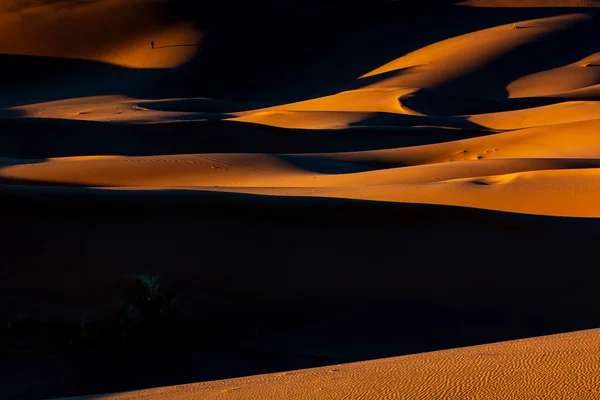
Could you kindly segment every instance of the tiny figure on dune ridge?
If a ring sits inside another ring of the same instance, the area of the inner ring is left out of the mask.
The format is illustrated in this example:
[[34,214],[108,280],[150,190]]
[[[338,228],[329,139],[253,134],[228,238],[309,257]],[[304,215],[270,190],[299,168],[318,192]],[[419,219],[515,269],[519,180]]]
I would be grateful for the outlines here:
[[152,39],[151,44],[151,48],[154,49],[155,45],[155,43]]

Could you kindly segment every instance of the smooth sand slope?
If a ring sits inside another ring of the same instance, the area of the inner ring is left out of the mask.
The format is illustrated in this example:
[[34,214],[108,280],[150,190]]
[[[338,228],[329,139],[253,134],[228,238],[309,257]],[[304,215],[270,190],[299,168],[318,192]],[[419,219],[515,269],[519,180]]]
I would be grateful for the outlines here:
[[563,334],[392,358],[312,369],[162,388],[110,395],[83,396],[76,399],[92,399],[119,400],[143,398],[148,400],[171,399],[181,400],[194,399],[335,399],[343,398],[362,399],[508,399],[526,399],[541,398],[564,399],[596,399],[600,394],[600,330],[590,330]]

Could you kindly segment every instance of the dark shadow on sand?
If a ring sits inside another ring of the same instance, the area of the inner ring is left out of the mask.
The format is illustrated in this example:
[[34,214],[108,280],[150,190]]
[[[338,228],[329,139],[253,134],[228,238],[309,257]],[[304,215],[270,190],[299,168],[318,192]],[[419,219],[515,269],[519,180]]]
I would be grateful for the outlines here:
[[409,108],[418,112],[426,114],[432,118],[439,117],[465,116],[489,113],[494,113],[527,109],[552,105],[567,101],[574,101],[578,98],[567,98],[558,96],[546,97],[502,98],[481,97],[449,91],[442,89],[420,89],[409,95],[405,96],[400,99],[401,103]]
[[[241,376],[421,352],[596,327],[600,326],[597,294],[600,289],[600,272],[592,262],[599,239],[597,219],[559,218],[523,215],[464,208],[318,198],[295,198],[179,190],[127,192],[79,188],[0,186],[0,201],[4,229],[11,234],[3,241],[0,298],[4,314],[26,312],[38,316],[101,320],[101,315],[119,306],[120,288],[134,272],[159,276],[165,288],[187,306],[190,337],[169,326],[160,328],[177,339],[151,341],[138,349],[120,347],[77,350],[53,347],[59,361],[52,370],[42,370],[49,383],[16,388],[5,379],[2,393],[18,393],[25,398],[53,397],[118,391]],[[45,357],[14,356],[1,365],[2,372],[35,380]],[[219,341],[203,335],[215,328]]]
[[[229,15],[225,8],[217,19],[208,22],[210,13],[197,16],[196,25],[206,33],[202,51],[191,62],[172,70],[131,69],[97,62],[80,60],[3,54],[0,59],[3,70],[0,82],[3,92],[0,98],[0,108],[62,99],[111,94],[122,94],[139,98],[206,97],[247,101],[269,105],[315,97],[355,88],[368,81],[361,82],[358,77],[405,54],[441,40],[493,26],[523,20],[583,11],[579,8],[486,9],[453,6],[444,0],[434,9],[413,7],[410,12],[403,12],[401,3],[383,11],[369,8],[367,12],[333,13],[338,17],[333,19],[326,14],[305,19],[290,13],[277,20],[263,16],[257,20],[245,18],[242,14]],[[572,41],[566,57],[543,57],[524,66],[511,64],[511,58],[523,55],[529,56],[527,44],[489,69],[465,77],[465,81],[452,83],[442,89],[451,91],[457,85],[466,85],[476,94],[479,82],[499,73],[494,96],[506,96],[501,90],[514,76],[516,69],[534,72],[587,56],[597,47],[594,41]],[[189,13],[190,3],[182,2],[174,9],[174,13]],[[573,29],[573,33],[589,29],[592,34],[595,20]],[[360,21],[368,16],[370,22],[363,30],[365,23]],[[550,52],[552,41],[548,38],[546,47]],[[275,45],[281,41],[288,44],[283,48]],[[276,33],[279,41],[271,40]]]
[[0,157],[7,157],[33,159],[69,156],[98,155],[96,154],[137,156],[204,153],[307,153],[369,150],[402,147],[456,140],[479,136],[492,133],[474,126],[459,130],[442,127],[411,127],[409,122],[405,126],[367,127],[354,127],[342,130],[309,130],[280,128],[248,123],[229,121],[180,121],[164,123],[141,124],[116,123],[34,118],[0,118]]
[[0,97],[0,107],[5,108],[35,103],[92,96],[111,95],[123,95],[140,98],[152,98],[157,85],[164,76],[169,73],[168,70],[150,69],[132,69],[99,62],[83,60],[52,57],[0,54],[0,63],[4,72],[0,77],[0,86],[2,90]]
[[[519,78],[535,73],[568,65],[581,60],[600,50],[600,44],[595,40],[582,40],[582,38],[597,38],[600,32],[597,15],[593,15],[588,21],[577,22],[574,26],[548,34],[532,43],[526,43],[509,52],[499,59],[489,64],[483,69],[442,85],[439,89],[460,94],[495,99],[508,98],[507,86]],[[558,54],[556,50],[557,43],[569,43],[569,46],[564,46]]]
[[[171,82],[171,87],[185,89],[178,82],[187,81],[186,93],[202,93],[212,97],[271,103],[292,102],[331,94],[357,86],[358,77],[407,53],[448,38],[499,25],[510,24],[520,21],[572,13],[593,12],[579,8],[478,8],[453,5],[454,1],[430,1],[431,6],[416,3],[396,2],[387,4],[384,8],[360,6],[347,12],[334,7],[327,11],[315,5],[313,14],[306,16],[288,10],[281,13],[280,18],[262,16],[249,20],[243,12],[244,6],[226,7],[219,11],[196,14],[196,25],[206,32],[202,53],[193,61],[179,69],[179,73]],[[573,54],[583,47],[594,46],[594,41],[581,41],[574,46]],[[178,12],[189,12],[190,3],[183,1]],[[544,65],[562,61],[551,57],[539,61]],[[531,63],[525,67],[534,71],[537,63]],[[511,74],[514,66],[508,65],[506,76]],[[239,60],[244,60],[243,69],[239,67]],[[273,42],[273,34],[279,39]],[[283,47],[277,43],[287,43]]]

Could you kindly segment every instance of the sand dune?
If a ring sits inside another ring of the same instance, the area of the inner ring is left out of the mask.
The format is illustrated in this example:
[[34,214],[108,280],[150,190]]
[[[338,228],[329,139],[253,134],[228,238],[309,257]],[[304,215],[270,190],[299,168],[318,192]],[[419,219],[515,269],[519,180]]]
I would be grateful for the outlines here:
[[352,159],[340,160],[309,156],[277,156],[242,154],[238,155],[203,155],[136,157],[86,157],[59,159],[47,162],[14,165],[12,161],[1,170],[0,179],[7,183],[44,182],[49,185],[110,186],[117,187],[151,186],[176,187],[284,196],[310,196],[434,204],[445,204],[542,215],[599,217],[600,213],[600,163],[594,158],[510,158],[430,164],[418,166],[375,170]]
[[149,399],[262,399],[283,398],[306,399],[336,399],[342,397],[349,397],[357,399],[387,399],[404,398],[425,399],[448,398],[485,398],[506,399],[539,398],[566,398],[593,399],[598,397],[600,358],[599,347],[600,333],[597,329],[565,334],[528,339],[365,362],[203,383],[160,388],[126,393],[78,397],[77,399],[103,399],[120,400],[140,398]]
[[[500,59],[509,58],[514,50],[525,45],[534,46],[551,34],[560,35],[578,24],[587,23],[592,16],[584,14],[571,14],[563,16],[523,21],[475,32],[430,45],[365,74],[362,78],[385,75],[378,83],[367,83],[364,87],[320,98],[252,110],[226,112],[227,104],[215,113],[203,103],[194,106],[182,99],[150,101],[119,96],[105,96],[55,101],[11,108],[25,118],[52,118],[138,124],[161,122],[224,120],[283,128],[341,130],[358,127],[432,126],[458,130],[479,129],[479,137],[426,145],[360,152],[299,155],[240,154],[182,155],[104,159],[77,159],[67,164],[56,160],[6,166],[0,173],[5,182],[121,187],[150,186],[180,187],[275,195],[318,196],[389,201],[459,205],[506,211],[561,216],[598,216],[596,162],[599,146],[597,135],[599,106],[587,93],[597,85],[596,56],[589,56],[565,67],[526,75],[507,84],[509,97],[546,98],[546,103],[507,110],[499,103],[500,111],[466,115],[435,116],[419,104],[421,98],[429,99],[431,95],[422,94],[422,89],[441,90],[446,84],[489,69]],[[536,200],[528,201],[529,193],[540,195]],[[454,169],[454,175],[447,176],[448,169]],[[415,169],[421,178],[415,181]]]
[[[132,273],[155,271],[199,309],[198,315],[245,321],[288,319],[286,327],[270,325],[271,332],[235,360],[256,359],[279,345],[282,353],[319,355],[329,363],[362,360],[470,344],[530,335],[594,327],[598,276],[593,264],[600,214],[600,68],[597,0],[506,0],[432,1],[425,5],[352,5],[352,11],[336,12],[339,2],[316,2],[307,9],[296,2],[237,6],[235,0],[196,16],[186,2],[169,0],[15,1],[0,3],[0,53],[7,72],[0,75],[0,192],[9,237],[3,242],[0,313],[24,313],[78,321],[107,315],[119,306],[118,292]],[[598,330],[368,361],[361,363],[113,395],[103,398],[337,398],[341,393],[355,398],[542,398],[597,398]],[[252,369],[223,369],[221,374],[188,375],[195,380],[254,373]],[[468,342],[444,342],[444,336],[461,336],[464,323],[476,332]],[[273,36],[252,35],[252,30],[268,29],[278,23],[284,47]],[[303,21],[286,43],[284,26],[295,17]],[[324,77],[312,96],[302,89],[314,75]],[[271,21],[266,12],[250,19],[249,10],[278,11],[281,21]],[[217,89],[220,85],[257,88],[255,94]],[[250,292],[260,300],[231,311]],[[511,320],[512,334],[497,334],[505,318]],[[433,310],[439,323],[418,325]],[[282,91],[277,96],[262,90],[262,85]],[[290,361],[269,370],[294,369]],[[389,316],[399,308],[411,317]],[[433,17],[435,9],[450,17]]]
[[578,171],[550,171],[518,173],[468,178],[433,184],[421,184],[399,185],[388,184],[383,186],[373,185],[366,187],[330,187],[325,189],[310,187],[305,189],[287,188],[282,189],[260,188],[245,189],[235,188],[208,190],[224,190],[242,193],[268,194],[282,196],[312,196],[369,200],[434,204],[444,204],[532,214],[560,216],[587,217],[600,217],[600,209],[597,205],[600,199],[598,195],[600,176],[597,169]]
[[[164,1],[129,1],[125,4],[114,0],[103,0],[87,2],[53,1],[43,2],[9,2],[0,16],[0,53],[8,54],[81,59],[98,61],[133,68],[169,68],[181,65],[188,61],[198,52],[202,37],[201,33],[189,22],[184,20],[172,20],[168,18]],[[151,52],[150,40],[155,40],[156,50]]]
[[139,101],[121,96],[96,96],[98,97],[62,100],[16,107],[10,109],[31,118],[50,118],[95,121],[130,122],[142,123],[146,122],[201,119],[209,113],[178,111],[163,111],[145,107],[155,102],[149,101]]
[[369,86],[380,87],[399,87],[428,88],[437,87],[463,76],[471,74],[487,67],[498,59],[509,54],[513,50],[530,42],[541,41],[549,34],[560,31],[587,20],[585,14],[575,14],[565,16],[525,21],[517,21],[513,24],[509,24],[471,33],[436,43],[401,57],[366,74],[362,77],[374,76],[397,70],[397,76],[388,78]]
[[558,124],[588,120],[593,115],[598,113],[598,103],[594,102],[563,102],[561,103],[537,108],[488,114],[475,115],[469,118],[470,121],[486,128],[501,130],[514,130],[524,128]]
[[511,83],[507,88],[511,97],[541,96],[584,89],[597,85],[600,81],[600,53],[596,53],[570,65],[525,76]]
[[[517,130],[451,142],[414,147],[361,152],[332,154],[326,156],[354,162],[381,163],[400,165],[409,165],[435,163],[454,161],[527,157],[558,158],[568,157],[585,158],[592,158],[597,157],[598,151],[596,147],[597,139],[595,132],[600,121],[594,119],[590,120]],[[569,140],[566,144],[564,138],[568,134]]]

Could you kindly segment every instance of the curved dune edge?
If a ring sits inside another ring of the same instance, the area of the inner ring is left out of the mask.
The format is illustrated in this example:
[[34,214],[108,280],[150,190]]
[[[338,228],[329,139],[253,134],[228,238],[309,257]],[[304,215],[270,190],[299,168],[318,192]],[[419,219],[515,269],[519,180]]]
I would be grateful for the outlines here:
[[[364,120],[373,119],[375,113],[388,113],[415,116],[426,116],[426,112],[409,106],[403,99],[418,93],[422,89],[435,89],[485,70],[514,51],[534,43],[542,43],[552,35],[561,34],[590,21],[589,14],[580,13],[522,21],[493,27],[442,40],[402,56],[358,77],[359,88],[319,98],[239,113],[231,120],[288,128],[319,129],[339,129],[355,126],[371,125]],[[599,82],[598,68],[584,67],[596,61],[596,55],[589,55],[578,64],[526,76],[508,85],[509,97],[523,97],[531,94],[536,96],[583,89]],[[463,90],[467,94],[471,92],[487,95],[487,91],[480,87]],[[524,110],[518,115],[522,121],[529,114],[530,110]],[[544,110],[531,111],[539,120]],[[529,89],[529,83],[533,80],[534,89]],[[503,129],[507,129],[506,124],[499,124]],[[376,81],[364,81],[367,77]],[[513,123],[512,128],[520,126]]]
[[484,398],[505,399],[559,398],[596,399],[600,394],[600,329],[568,333],[391,358],[310,369],[137,391],[127,393],[77,397],[71,399],[87,399],[122,400],[143,398],[148,400],[171,399],[179,400],[196,399],[275,399],[279,398],[308,399],[335,399],[342,398],[365,399],[393,399],[400,398],[415,399]]
[[517,98],[552,95],[558,93],[579,90],[584,90],[597,84],[600,80],[600,68],[595,67],[600,65],[600,53],[595,53],[573,63],[556,68],[531,74],[520,78],[508,85],[507,89],[510,98]]
[[109,188],[127,190],[143,190],[149,188],[173,188],[282,196],[323,197],[392,202],[450,205],[538,215],[580,217],[600,217],[600,162],[596,159],[495,159],[419,165],[411,167],[373,169],[357,163],[320,157],[296,155],[219,154],[142,157],[84,157],[60,158],[53,161],[19,164],[11,159],[2,162],[0,170],[0,182],[23,184],[30,183]]

